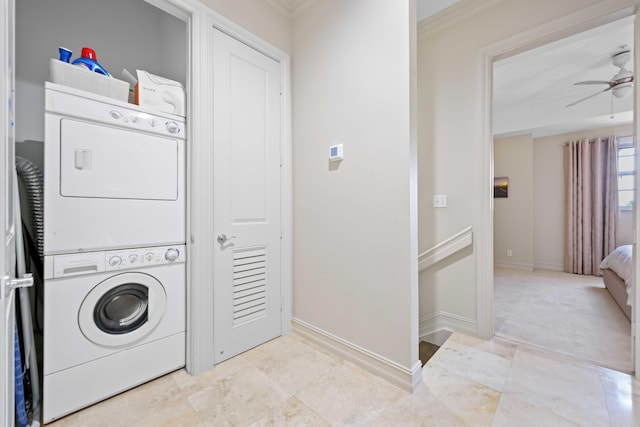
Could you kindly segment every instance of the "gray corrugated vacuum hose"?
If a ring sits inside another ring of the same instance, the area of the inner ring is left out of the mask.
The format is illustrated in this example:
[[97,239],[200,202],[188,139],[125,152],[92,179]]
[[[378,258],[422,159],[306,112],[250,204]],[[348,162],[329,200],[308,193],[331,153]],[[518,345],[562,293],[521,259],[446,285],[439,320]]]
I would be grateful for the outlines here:
[[[43,253],[43,233],[44,229],[43,212],[43,179],[42,174],[38,167],[29,160],[16,156],[15,162],[16,166],[16,176],[20,178],[26,195],[28,211],[31,219],[30,232],[35,243],[40,259]],[[26,288],[20,288],[19,293],[23,331],[26,365],[30,367],[30,376],[32,391],[33,420],[31,426],[36,427],[40,425],[40,390],[37,359],[36,355],[29,293]],[[23,277],[26,272],[24,256],[21,221],[20,202],[17,179],[14,184],[15,190],[14,198],[15,202],[15,217],[19,228],[16,232],[16,241],[17,277]]]
[[42,258],[43,254],[44,211],[43,183],[43,175],[39,168],[32,162],[19,156],[16,156],[15,162],[18,175],[23,185],[26,196],[26,202],[30,216],[29,231],[38,251],[38,255]]

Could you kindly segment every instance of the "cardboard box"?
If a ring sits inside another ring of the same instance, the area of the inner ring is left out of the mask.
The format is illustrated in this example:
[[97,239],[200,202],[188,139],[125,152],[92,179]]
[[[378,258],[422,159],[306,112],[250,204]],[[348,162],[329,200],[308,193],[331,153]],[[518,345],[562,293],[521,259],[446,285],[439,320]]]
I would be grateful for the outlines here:
[[136,89],[137,99],[138,105],[154,109],[158,111],[179,115],[184,117],[186,113],[185,90],[181,83],[158,76],[152,74],[143,70],[136,70],[138,81]]

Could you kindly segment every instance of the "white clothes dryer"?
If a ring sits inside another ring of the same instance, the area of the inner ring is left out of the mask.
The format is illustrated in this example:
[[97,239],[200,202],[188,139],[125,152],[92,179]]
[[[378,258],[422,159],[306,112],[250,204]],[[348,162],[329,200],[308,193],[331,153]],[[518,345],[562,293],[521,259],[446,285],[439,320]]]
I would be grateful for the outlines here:
[[180,245],[45,256],[43,374],[43,421],[47,423],[65,415],[184,366],[186,342],[185,245]]
[[155,111],[76,89],[47,82],[45,88],[44,201],[44,254],[48,255],[120,248],[182,244],[185,239],[185,119],[180,116]]

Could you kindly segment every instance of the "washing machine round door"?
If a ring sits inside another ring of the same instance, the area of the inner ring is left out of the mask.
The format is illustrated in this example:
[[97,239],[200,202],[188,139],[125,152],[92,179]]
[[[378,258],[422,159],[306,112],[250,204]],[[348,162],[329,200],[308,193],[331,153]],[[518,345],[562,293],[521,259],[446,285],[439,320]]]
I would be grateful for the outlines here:
[[113,276],[101,282],[88,293],[81,305],[78,320],[81,331],[87,338],[96,344],[115,347],[132,344],[150,334],[160,322],[164,313],[166,304],[166,293],[161,283],[153,277],[143,273],[128,272]]

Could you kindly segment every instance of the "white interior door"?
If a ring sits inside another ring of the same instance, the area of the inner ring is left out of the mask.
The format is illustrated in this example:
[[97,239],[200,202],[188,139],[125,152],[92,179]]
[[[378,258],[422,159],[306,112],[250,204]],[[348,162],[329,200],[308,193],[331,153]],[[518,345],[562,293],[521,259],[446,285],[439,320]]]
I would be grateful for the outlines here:
[[0,200],[0,222],[3,228],[3,240],[0,244],[0,265],[2,277],[0,284],[0,425],[7,427],[14,425],[14,360],[13,356],[14,322],[13,297],[14,291],[10,291],[6,286],[7,280],[13,276],[11,269],[14,253],[13,247],[14,241],[13,201],[14,135],[13,118],[14,92],[14,0],[4,0],[0,13],[0,20],[3,28],[0,32],[0,55],[3,60],[3,64],[0,68],[0,81],[2,85],[0,100],[0,176],[4,185],[4,196]]
[[[636,172],[635,179],[635,185],[633,225],[634,234],[633,249],[633,283],[637,284],[640,283],[640,257],[638,253],[638,243],[640,240],[640,212],[638,208],[638,203],[640,200],[640,176]],[[640,293],[637,289],[633,293],[634,300],[632,307],[631,328],[632,338],[632,358],[633,368],[636,378],[640,380],[640,341],[638,338],[638,329],[640,325],[640,309]],[[640,136],[640,121],[638,118],[638,112],[640,112],[640,96],[637,85],[634,87],[634,144],[636,148],[636,165],[640,165],[640,150],[638,150],[638,139]],[[633,70],[640,70],[640,12],[636,12],[634,27],[634,59]]]
[[281,68],[278,62],[214,28],[213,42],[214,154],[213,164],[214,172],[213,198],[214,202],[214,233],[217,238],[214,253],[214,340],[215,364],[281,335],[281,143],[282,138],[281,85]]

